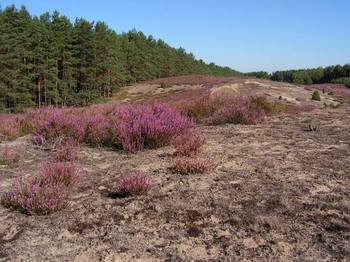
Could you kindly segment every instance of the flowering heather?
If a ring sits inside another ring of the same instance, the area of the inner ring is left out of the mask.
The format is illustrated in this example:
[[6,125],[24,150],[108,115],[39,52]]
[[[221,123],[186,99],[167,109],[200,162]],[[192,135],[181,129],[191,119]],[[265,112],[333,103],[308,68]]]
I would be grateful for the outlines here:
[[147,175],[147,174],[141,171],[134,171],[129,174],[120,180],[117,188],[116,191],[117,194],[123,196],[134,195],[138,195],[146,193],[150,188],[152,184],[150,179]]
[[131,152],[136,152],[145,148],[154,148],[163,146],[169,144],[173,137],[190,128],[194,128],[194,123],[189,119],[167,105],[158,103],[151,106],[149,106],[138,104],[128,104],[119,106],[116,112],[117,123],[115,125],[115,130],[124,150]]
[[219,93],[215,93],[213,94],[208,94],[181,103],[175,104],[175,107],[195,121],[200,123],[217,124],[231,123],[240,124],[256,124],[262,122],[266,115],[270,115],[281,112],[284,106],[280,103],[272,103],[267,100],[266,97],[261,96],[245,97],[238,96],[238,97],[231,95]]
[[40,173],[40,179],[46,183],[44,184],[62,184],[67,187],[74,185],[78,182],[83,175],[83,174],[81,170],[77,168],[75,164],[71,162],[59,162],[55,161],[53,162],[49,162],[44,165],[43,166]]
[[74,140],[70,139],[69,139],[61,142],[57,145],[55,155],[55,159],[62,162],[65,161],[74,161],[78,159],[78,156],[76,148],[76,143]]
[[184,115],[166,104],[156,103],[152,105],[135,104],[118,104],[113,103],[109,104],[89,107],[83,109],[47,107],[38,109],[29,110],[22,116],[20,121],[12,121],[18,123],[17,129],[24,133],[32,133],[33,142],[39,145],[53,145],[58,141],[67,139],[71,139],[78,143],[84,142],[93,146],[112,145],[121,145],[125,151],[132,152],[136,152],[145,148],[155,148],[167,145],[177,136],[187,130],[196,128],[194,122]]
[[67,206],[68,200],[68,195],[67,188],[62,184],[54,184],[49,181],[44,180],[36,178],[31,180],[26,181],[22,180],[17,180],[12,186],[11,190],[3,195],[1,198],[1,204],[8,208],[16,209],[29,214],[46,215],[52,212],[57,211]]
[[113,102],[111,103],[97,104],[87,107],[86,110],[83,110],[88,114],[101,114],[105,116],[113,115],[113,114],[116,110],[116,108],[121,104],[117,102]]
[[265,111],[263,109],[252,106],[251,99],[243,97],[236,97],[235,101],[232,104],[226,105],[215,112],[211,119],[211,124],[222,124],[226,123],[241,124],[256,124],[261,122],[265,119],[266,115]]
[[106,116],[102,115],[102,113],[93,113],[89,112],[85,114],[86,129],[85,132],[85,142],[91,145],[96,146],[100,146],[107,142],[110,142],[112,139],[111,130],[110,132],[111,126],[111,125]]
[[174,165],[169,168],[171,169],[173,173],[177,173],[185,175],[198,173],[201,174],[206,172],[210,170],[214,167],[214,162],[210,159],[187,158],[178,158],[177,160],[176,158]]
[[191,99],[186,101],[186,100],[178,102],[175,106],[178,110],[186,115],[192,119],[196,122],[202,122],[202,120],[207,118],[211,116],[215,111],[217,106],[216,101],[217,103],[217,100],[212,98],[210,95],[205,95],[198,98]]
[[2,148],[0,148],[0,165],[10,165],[19,161],[23,153],[21,148],[17,147],[14,147],[6,146]]
[[0,140],[1,142],[1,137],[2,135],[5,139],[9,139],[11,140],[16,138],[20,136],[21,134],[21,130],[20,125],[22,117],[22,115],[18,114],[0,114]]
[[37,129],[43,125],[47,117],[51,114],[53,110],[58,110],[51,106],[47,106],[49,107],[45,107],[34,109],[30,109],[26,110],[21,121],[21,130],[23,134],[27,134],[35,132]]
[[16,180],[9,191],[4,194],[1,198],[1,204],[8,208],[17,209],[25,213],[41,215],[45,215],[55,211],[57,211],[67,206],[69,193],[70,188],[78,182],[83,173],[71,162],[49,162],[44,165],[37,176],[32,179],[22,180],[24,179]]
[[58,137],[72,138],[78,142],[82,142],[84,138],[85,130],[85,124],[84,119],[80,111],[76,109],[65,109],[51,108],[47,113],[45,119],[34,134],[33,141],[39,144],[47,142],[51,142],[55,141]]
[[194,129],[189,129],[177,136],[172,140],[172,143],[175,148],[175,155],[188,156],[189,156],[197,154],[204,142],[204,138]]

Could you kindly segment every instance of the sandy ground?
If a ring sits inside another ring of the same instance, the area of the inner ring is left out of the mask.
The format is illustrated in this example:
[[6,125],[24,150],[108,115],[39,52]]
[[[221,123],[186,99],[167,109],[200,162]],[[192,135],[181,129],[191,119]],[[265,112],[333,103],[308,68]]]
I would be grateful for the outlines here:
[[[148,150],[132,155],[106,149],[99,149],[81,146],[79,150],[79,165],[87,171],[86,176],[72,195],[69,208],[45,217],[29,216],[0,207],[0,261],[350,261],[350,106],[345,102],[341,107],[334,109],[320,107],[312,111],[270,117],[265,123],[254,126],[229,125],[215,126],[199,126],[206,140],[201,157],[215,157],[216,166],[214,170],[202,175],[186,175],[172,174],[168,169],[173,161],[171,146],[153,150]],[[20,162],[11,168],[4,166],[0,167],[0,192],[7,190],[16,176],[33,176],[40,163],[48,157],[48,153],[32,145],[28,136],[12,142],[25,148],[25,155]],[[115,199],[109,197],[108,193],[123,173],[134,169],[146,170],[151,174],[154,184],[150,192],[145,196]],[[260,91],[287,95],[282,87],[278,90],[265,86]],[[318,128],[316,132],[309,132],[305,119],[311,119]],[[339,100],[333,96],[329,96],[329,100]],[[296,95],[303,97],[303,91]]]
[[[322,85],[315,85],[320,88],[313,88],[309,86],[298,86],[286,83],[276,82],[266,80],[247,78],[228,78],[202,77],[195,76],[191,77],[177,77],[161,80],[146,82],[129,86],[123,87],[117,92],[113,98],[114,101],[122,101],[163,100],[179,100],[186,99],[190,96],[193,96],[208,93],[212,94],[223,93],[238,95],[262,95],[267,96],[272,100],[282,100],[287,103],[295,105],[324,105],[310,100],[313,90],[322,89]],[[322,94],[322,103],[329,103],[338,104],[338,99],[333,95],[329,95],[327,91]],[[165,88],[161,86],[161,83],[165,84]]]

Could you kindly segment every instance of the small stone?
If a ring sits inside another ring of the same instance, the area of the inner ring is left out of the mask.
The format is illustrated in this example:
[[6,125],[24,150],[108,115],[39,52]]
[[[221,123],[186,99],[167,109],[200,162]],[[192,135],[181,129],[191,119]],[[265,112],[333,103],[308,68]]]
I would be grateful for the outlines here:
[[58,239],[73,239],[74,237],[75,236],[71,233],[67,230],[67,229],[63,231],[58,237]]
[[253,238],[248,238],[243,240],[243,244],[246,248],[250,249],[254,249],[258,247],[258,245],[254,240]]
[[108,189],[104,186],[100,186],[99,185],[98,190],[102,191]]
[[6,241],[10,241],[14,239],[22,232],[20,228],[16,226],[11,226],[10,228],[6,230],[6,234],[2,237],[2,240]]
[[218,230],[217,235],[218,238],[227,237],[231,236],[230,232],[227,230]]
[[99,257],[92,251],[86,251],[88,252],[84,252],[80,254],[74,258],[74,262],[92,262],[99,261]]
[[284,252],[282,253],[288,252],[290,248],[289,244],[288,244],[284,242],[278,242],[277,245],[277,250],[280,252]]
[[254,241],[258,244],[257,245],[261,246],[265,246],[266,244],[266,240],[263,238],[260,237],[258,238]]

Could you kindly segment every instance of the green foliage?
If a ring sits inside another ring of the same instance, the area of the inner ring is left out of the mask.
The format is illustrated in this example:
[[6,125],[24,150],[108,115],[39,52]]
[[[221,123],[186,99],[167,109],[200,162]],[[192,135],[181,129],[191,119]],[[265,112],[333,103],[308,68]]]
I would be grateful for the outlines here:
[[271,76],[268,72],[262,71],[259,71],[255,72],[249,72],[244,74],[245,76],[249,76],[258,78],[263,79],[270,79],[271,77]]
[[322,67],[310,69],[290,70],[282,71],[278,71],[274,72],[271,76],[271,80],[299,84],[312,84],[312,83],[316,84],[323,83],[337,83],[344,84],[350,87],[350,64],[346,64],[344,65],[330,66],[323,68]]
[[20,10],[11,6],[0,10],[0,111],[20,111],[28,107],[50,105],[60,106],[75,105],[86,105],[110,97],[115,89],[121,86],[138,81],[189,74],[197,74],[231,76],[241,75],[240,73],[227,67],[221,67],[214,64],[207,64],[202,60],[197,60],[192,53],[187,53],[183,48],[173,48],[161,40],[157,40],[134,29],[126,33],[118,34],[112,30],[103,22],[90,22],[79,17],[73,24],[66,16],[60,15],[56,10],[53,14],[46,13],[40,16],[31,16],[23,6]]
[[301,72],[294,72],[292,75],[292,82],[295,84],[304,84],[308,85],[312,84],[312,80],[310,76],[307,72],[303,71],[299,71]]
[[337,78],[332,80],[331,82],[334,83],[341,84],[345,84],[349,89],[350,87],[350,77],[340,77],[342,78]]
[[318,101],[322,101],[321,100],[320,94],[318,90],[317,90],[313,92],[312,96],[312,100]]

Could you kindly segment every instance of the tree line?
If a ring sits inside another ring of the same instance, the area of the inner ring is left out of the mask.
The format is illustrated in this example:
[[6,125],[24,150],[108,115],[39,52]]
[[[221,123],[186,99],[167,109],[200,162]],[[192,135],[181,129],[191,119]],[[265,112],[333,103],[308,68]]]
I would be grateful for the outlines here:
[[68,105],[86,105],[111,96],[114,90],[120,86],[139,81],[165,77],[189,74],[198,74],[232,76],[241,74],[228,67],[223,67],[213,64],[207,64],[202,60],[197,60],[192,53],[187,53],[183,48],[173,48],[163,41],[154,38],[134,29],[128,32],[118,34],[107,26],[104,22],[90,22],[82,18],[76,19],[73,24],[66,16],[60,14],[56,11],[51,14],[45,13],[39,16],[31,16],[24,6],[18,9],[13,5],[0,10],[0,111],[19,111],[29,107],[49,105],[61,106]]
[[340,65],[324,67],[320,67],[311,69],[287,70],[283,71],[277,71],[270,74],[267,72],[262,71],[246,73],[245,76],[253,76],[258,78],[269,79],[274,81],[287,82],[297,84],[304,84],[308,85],[310,84],[331,83],[335,83],[344,84],[350,88],[350,64],[346,64],[342,66]]

